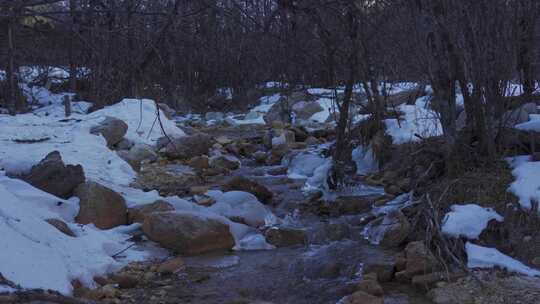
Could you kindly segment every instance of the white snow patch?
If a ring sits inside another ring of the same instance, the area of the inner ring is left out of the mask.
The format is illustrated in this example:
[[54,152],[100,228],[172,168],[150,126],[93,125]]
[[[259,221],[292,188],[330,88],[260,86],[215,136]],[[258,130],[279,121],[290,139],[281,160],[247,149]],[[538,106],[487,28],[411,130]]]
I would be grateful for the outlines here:
[[[90,225],[82,227],[72,224],[74,215],[78,212],[78,200],[62,200],[35,188],[19,180],[10,179],[1,173],[0,178],[0,232],[4,241],[0,254],[0,271],[7,279],[20,285],[24,288],[39,288],[56,290],[64,294],[70,294],[72,290],[71,281],[77,279],[87,286],[94,287],[93,276],[103,274],[117,269],[129,261],[140,260],[148,257],[145,253],[130,250],[126,251],[127,258],[121,262],[114,260],[111,256],[132,244],[125,241],[129,236],[118,230],[101,231]],[[44,221],[50,218],[58,218],[66,221],[77,237],[69,237]]]
[[451,211],[446,214],[443,220],[442,231],[445,234],[454,237],[458,237],[462,236],[472,240],[478,238],[482,231],[486,228],[489,221],[493,219],[502,222],[504,218],[491,208],[484,208],[475,204],[467,204],[465,205],[451,205]]
[[480,246],[467,242],[465,247],[468,258],[468,262],[467,266],[470,268],[492,268],[496,266],[506,269],[509,271],[531,276],[540,276],[540,271],[529,267],[518,261],[502,253],[494,248],[489,248]]
[[513,169],[511,174],[516,178],[514,182],[512,182],[508,190],[514,194],[519,198],[519,203],[525,208],[530,209],[532,205],[532,200],[540,202],[540,180],[539,176],[540,170],[540,162],[532,162],[530,156],[518,156],[507,159]]
[[356,163],[357,171],[357,175],[366,175],[375,172],[379,171],[379,166],[375,158],[375,156],[371,147],[366,148],[362,146],[357,146],[352,152],[352,160]]
[[401,144],[413,141],[417,141],[421,140],[418,136],[425,138],[442,135],[442,127],[439,120],[438,114],[434,111],[429,109],[428,106],[429,96],[425,96],[418,99],[414,105],[409,105],[403,104],[396,108],[404,114],[398,123],[398,119],[386,119],[385,121],[387,134],[391,136],[394,144]]
[[230,218],[239,218],[244,219],[245,223],[253,227],[258,227],[272,225],[275,221],[275,216],[261,203],[258,200],[253,194],[241,191],[230,191],[222,194],[212,196],[216,199],[216,203],[209,207],[208,210],[214,213]]

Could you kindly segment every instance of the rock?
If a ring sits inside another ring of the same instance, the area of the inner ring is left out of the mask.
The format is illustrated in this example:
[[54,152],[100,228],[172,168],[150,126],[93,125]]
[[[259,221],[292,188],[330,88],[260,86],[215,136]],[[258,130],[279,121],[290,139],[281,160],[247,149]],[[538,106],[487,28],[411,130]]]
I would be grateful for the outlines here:
[[134,144],[134,143],[130,140],[126,138],[123,138],[120,142],[116,144],[116,149],[121,151],[122,150],[128,150],[135,145]]
[[507,111],[503,114],[501,118],[502,122],[505,127],[511,128],[518,124],[524,123],[529,121],[529,114],[537,114],[537,107],[536,103],[531,102],[521,106],[516,109]]
[[200,155],[202,156],[197,156],[193,157],[188,161],[188,165],[198,171],[200,171],[199,172],[209,168],[210,166],[209,162],[209,158],[205,155]]
[[531,260],[531,264],[538,267],[540,266],[540,257],[536,257]]
[[120,289],[130,289],[135,287],[138,285],[139,281],[137,277],[133,275],[125,274],[116,274],[112,276],[112,280],[117,284]]
[[461,111],[456,120],[456,129],[459,131],[466,127],[466,123],[467,117],[466,111],[462,110],[464,111]]
[[254,160],[258,163],[260,164],[264,164],[265,162],[267,157],[267,153],[263,151],[258,151],[253,154],[253,156]]
[[301,101],[299,101],[292,106],[292,110],[295,114],[296,119],[308,120],[309,119],[315,114],[324,110],[321,105],[317,102]]
[[396,278],[401,281],[407,281],[411,280],[414,276],[428,274],[438,269],[439,265],[436,259],[423,243],[424,242],[418,241],[408,243],[405,249],[405,257],[406,261],[405,265],[405,269],[396,273]]
[[279,135],[273,138],[272,139],[272,147],[281,145],[285,144],[288,145],[292,144],[296,142],[295,135],[295,133],[289,130],[282,130]]
[[194,187],[190,187],[190,191],[189,191],[191,195],[200,195],[204,194],[211,189],[210,188],[209,186],[192,186]]
[[66,199],[72,196],[75,188],[80,184],[85,182],[85,175],[82,166],[78,165],[65,165],[58,150],[50,153],[36,165],[32,167],[29,173],[20,177],[22,179],[35,187],[59,197]]
[[308,136],[310,137],[306,138],[305,142],[308,146],[315,145],[321,144],[320,143],[320,141],[316,138],[312,136]]
[[224,146],[232,143],[234,141],[232,140],[226,136],[220,136],[216,138],[216,142]]
[[359,291],[361,291],[373,296],[379,297],[383,296],[384,293],[382,288],[380,284],[378,283],[376,279],[369,279],[365,278],[358,284],[357,289]]
[[161,111],[167,119],[174,119],[172,118],[176,115],[176,111],[169,106],[168,104],[162,103],[158,103],[158,106]]
[[279,101],[272,105],[268,112],[267,112],[263,118],[264,120],[267,124],[271,124],[275,122],[286,123],[290,123],[291,121],[291,110],[289,105],[285,102],[280,100],[281,101]]
[[445,272],[435,272],[433,273],[424,274],[420,275],[416,275],[412,277],[412,284],[419,288],[426,290],[433,288],[438,282],[445,281],[454,281],[459,278],[464,277],[466,274],[462,272],[455,272],[451,273]]
[[201,179],[191,167],[182,165],[174,164],[161,165],[156,163],[150,164],[143,164],[141,170],[137,176],[134,186],[146,191],[156,190],[163,196],[177,195],[184,196],[189,193],[189,190],[192,186],[201,184]]
[[173,141],[169,143],[161,150],[165,156],[171,159],[189,159],[193,157],[208,154],[209,150],[212,146],[214,142],[211,137],[202,133],[198,133],[193,135],[185,136],[179,138],[173,139]]
[[288,168],[285,166],[279,166],[271,168],[266,172],[270,175],[275,176],[282,175],[286,175],[288,171]]
[[280,164],[283,157],[284,156],[290,151],[290,147],[286,144],[282,144],[277,146],[273,146],[270,155],[267,159],[267,164],[270,165],[276,165]]
[[76,188],[74,193],[80,200],[79,204],[80,208],[79,212],[75,219],[77,223],[84,224],[92,223],[97,227],[101,229],[108,229],[127,224],[127,209],[125,201],[121,195],[106,187],[94,182],[87,182],[80,185]]
[[254,195],[262,202],[266,204],[272,203],[271,202],[273,194],[268,188],[252,180],[242,176],[235,176],[230,179],[221,187],[224,192],[231,191],[235,191],[233,190],[248,192]]
[[210,121],[210,120],[217,121],[221,121],[225,119],[225,114],[222,112],[207,112],[205,115],[205,120]]
[[140,171],[141,166],[141,162],[145,161],[152,162],[156,161],[158,157],[157,155],[151,146],[144,144],[136,144],[127,151],[123,150],[116,153],[129,164],[136,172]]
[[111,117],[106,117],[100,124],[95,126],[90,129],[90,133],[96,135],[102,135],[105,139],[107,143],[108,147],[112,147],[119,143],[124,137],[128,129],[128,125],[123,121],[119,119]]
[[385,98],[387,106],[390,107],[396,107],[402,104],[414,104],[414,103],[418,98],[423,96],[425,95],[424,88],[422,87],[418,87],[411,89],[399,92],[399,93],[394,94],[390,95]]
[[167,202],[162,200],[158,200],[153,203],[144,205],[136,206],[128,209],[128,223],[143,223],[146,217],[150,214],[156,212],[174,211],[175,210],[174,206]]
[[398,186],[394,184],[386,185],[384,189],[387,194],[392,195],[396,195],[396,196],[403,193],[404,191]]
[[167,212],[161,212],[159,213],[153,213],[147,216],[143,224],[143,231],[148,238],[166,248],[170,249],[179,254],[190,255],[198,254],[220,250],[230,250],[234,245],[234,240],[229,230],[229,226],[217,220],[203,217],[194,214]]
[[395,247],[400,245],[408,237],[410,230],[411,226],[408,220],[401,211],[396,210],[386,215],[382,223],[383,226],[385,226],[385,231],[380,243],[381,246],[388,247]]
[[272,227],[265,232],[265,237],[267,242],[277,247],[286,247],[296,245],[302,245],[306,243],[307,239],[305,231],[297,229],[286,228],[280,227]]
[[390,282],[393,279],[395,270],[395,265],[392,263],[387,262],[389,263],[375,263],[365,264],[363,269],[364,273],[372,273],[376,275],[378,281],[382,283]]
[[370,211],[373,203],[374,197],[366,196],[339,196],[336,200],[334,205],[338,214],[342,215],[347,214],[357,214],[364,213]]
[[194,198],[195,202],[199,205],[207,207],[212,206],[216,201],[214,198],[206,195],[196,195]]
[[354,293],[353,294],[346,297],[341,300],[340,303],[347,304],[384,304],[383,298],[371,295],[362,291],[358,291]]
[[66,223],[59,219],[46,219],[45,221],[56,228],[58,230],[66,235],[70,236],[71,237],[76,237],[76,236],[72,230],[70,229]]
[[427,297],[432,300],[436,304],[471,304],[475,303],[473,296],[466,291],[467,290],[462,290],[462,292],[456,292],[456,290],[445,288],[439,288],[441,287],[430,290],[427,294]]
[[168,260],[160,264],[157,269],[157,272],[161,274],[174,274],[182,270],[185,266],[184,260],[180,257],[176,257]]
[[235,170],[239,168],[241,164],[239,160],[235,157],[230,155],[218,155],[214,156],[209,159],[209,163],[210,167],[217,168],[224,168],[230,170]]

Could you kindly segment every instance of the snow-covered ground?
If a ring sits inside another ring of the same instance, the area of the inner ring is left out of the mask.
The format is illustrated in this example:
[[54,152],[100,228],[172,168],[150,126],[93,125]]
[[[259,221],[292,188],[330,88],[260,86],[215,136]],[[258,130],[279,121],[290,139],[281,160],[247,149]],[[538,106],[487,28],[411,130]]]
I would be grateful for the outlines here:
[[468,259],[467,267],[472,268],[492,268],[496,266],[510,271],[532,276],[540,276],[540,271],[533,269],[514,259],[502,253],[494,248],[489,248],[480,246],[467,242],[465,247]]
[[540,179],[538,176],[540,172],[540,162],[535,162],[531,160],[531,156],[519,156],[506,159],[512,167],[512,174],[514,175],[515,179],[508,190],[514,194],[519,198],[519,203],[525,208],[530,209],[533,201],[540,202]]
[[489,221],[494,219],[500,222],[503,221],[503,217],[498,214],[497,212],[490,208],[484,208],[475,204],[468,204],[464,205],[455,205],[451,206],[451,211],[446,214],[443,220],[442,227],[442,232],[447,235],[453,237],[460,237],[462,236],[472,240],[477,239],[484,229],[486,228]]

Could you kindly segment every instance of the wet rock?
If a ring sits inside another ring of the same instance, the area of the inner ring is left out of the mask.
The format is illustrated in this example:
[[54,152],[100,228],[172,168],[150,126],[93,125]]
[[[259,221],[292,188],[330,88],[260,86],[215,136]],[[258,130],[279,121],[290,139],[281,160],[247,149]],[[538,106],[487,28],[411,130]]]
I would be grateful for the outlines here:
[[229,226],[222,223],[217,220],[203,217],[193,214],[187,214],[168,212],[163,212],[159,213],[153,213],[147,216],[143,224],[143,231],[148,238],[166,248],[170,249],[179,254],[191,255],[220,250],[230,250],[234,245],[234,240],[229,230]]
[[381,297],[374,296],[362,291],[357,291],[351,295],[344,298],[340,301],[341,303],[346,304],[384,304],[383,298]]
[[286,228],[282,227],[272,227],[265,232],[265,237],[267,242],[277,247],[286,247],[296,245],[302,245],[306,243],[306,236],[305,231],[297,229]]
[[267,187],[252,180],[242,176],[235,176],[230,179],[222,186],[222,190],[226,192],[229,191],[241,191],[248,192],[254,195],[262,202],[266,204],[272,203],[271,202],[273,194]]
[[263,151],[258,151],[253,154],[253,158],[257,163],[261,164],[265,163],[267,157],[267,153]]
[[144,144],[136,144],[130,148],[131,149],[127,150],[118,151],[117,154],[124,160],[136,171],[140,171],[141,166],[141,162],[145,161],[152,162],[156,161],[158,157],[156,153],[151,146]]
[[71,237],[76,237],[76,236],[66,223],[59,219],[47,219],[46,222],[53,226],[58,230],[66,235],[70,236]]
[[196,195],[194,198],[195,203],[201,206],[203,206],[208,207],[213,205],[216,201],[215,199],[209,196],[205,195]]
[[90,133],[96,135],[100,134],[104,137],[109,147],[112,147],[119,143],[124,137],[128,129],[128,125],[123,121],[119,119],[111,117],[106,117],[100,124],[95,126],[90,129]]
[[312,136],[309,136],[304,142],[309,146],[313,145],[317,145],[320,144],[320,141],[316,138]]
[[75,188],[80,184],[85,182],[85,175],[82,166],[78,165],[65,165],[58,150],[50,153],[36,165],[32,167],[29,173],[20,177],[22,179],[37,188],[54,195],[66,199],[72,196]]
[[146,217],[150,214],[156,212],[160,212],[171,211],[175,210],[174,206],[167,202],[162,200],[158,200],[153,203],[144,205],[136,206],[128,209],[128,219],[129,223],[143,223]]
[[403,214],[402,212],[396,210],[388,214],[383,221],[381,225],[385,226],[384,234],[380,242],[380,245],[386,247],[394,247],[398,246],[403,243],[408,236],[410,232],[411,226],[407,218]]
[[203,155],[207,155],[214,142],[210,136],[206,134],[202,133],[197,133],[195,134],[174,139],[164,147],[161,151],[165,156],[171,159],[189,159],[193,157]]
[[235,157],[230,155],[218,155],[214,156],[209,159],[209,163],[210,167],[217,168],[224,168],[228,170],[235,170],[239,168],[241,164],[239,160]]
[[192,188],[191,186],[189,191],[191,195],[200,195],[204,194],[211,189],[210,188],[209,186],[193,186]]
[[225,116],[226,115],[222,112],[207,112],[205,115],[205,120],[209,121],[212,120],[216,121],[220,121],[224,120]]
[[277,146],[284,145],[288,145],[292,144],[296,142],[295,135],[295,133],[289,130],[284,129],[279,131],[278,135],[272,138],[272,147]]
[[277,146],[273,146],[270,154],[268,158],[267,159],[267,164],[270,165],[278,165],[280,164],[283,157],[284,156],[288,153],[289,153],[290,149],[289,145],[285,144],[282,144]]
[[408,243],[405,249],[405,258],[406,260],[405,269],[400,271],[396,273],[396,278],[402,281],[407,281],[411,280],[414,276],[428,274],[438,269],[439,268],[439,264],[436,259],[433,255],[421,241],[416,241]]
[[161,274],[174,274],[184,269],[185,265],[184,261],[181,257],[177,257],[168,260],[160,264],[157,268],[157,272]]
[[285,166],[279,166],[271,168],[266,172],[270,175],[277,176],[282,175],[286,175],[288,170],[289,169]]
[[340,196],[336,199],[335,204],[337,213],[342,215],[345,214],[358,214],[370,211],[373,203],[374,197],[368,196]]
[[75,189],[74,193],[80,200],[79,204],[80,208],[79,212],[75,219],[77,223],[84,224],[92,223],[97,227],[101,229],[108,229],[127,224],[127,208],[123,197],[112,190],[95,182],[87,182],[80,185]]

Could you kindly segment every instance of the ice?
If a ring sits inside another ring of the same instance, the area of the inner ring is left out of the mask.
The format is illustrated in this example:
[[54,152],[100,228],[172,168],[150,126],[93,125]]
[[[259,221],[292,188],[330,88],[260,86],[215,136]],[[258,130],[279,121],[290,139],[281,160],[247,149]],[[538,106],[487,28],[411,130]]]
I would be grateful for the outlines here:
[[467,267],[472,268],[492,268],[496,266],[503,268],[509,271],[531,276],[540,276],[540,271],[529,267],[514,259],[502,253],[494,248],[489,248],[480,246],[467,242],[465,247],[468,259]]
[[352,160],[356,163],[357,169],[357,175],[366,175],[375,172],[379,171],[379,166],[371,147],[366,148],[362,146],[357,146],[352,152]]
[[464,205],[451,205],[451,211],[446,214],[443,220],[442,228],[442,232],[447,235],[454,237],[458,237],[462,236],[472,240],[477,239],[481,233],[487,226],[488,222],[493,219],[502,222],[504,218],[491,208],[484,208],[475,204],[468,204]]

